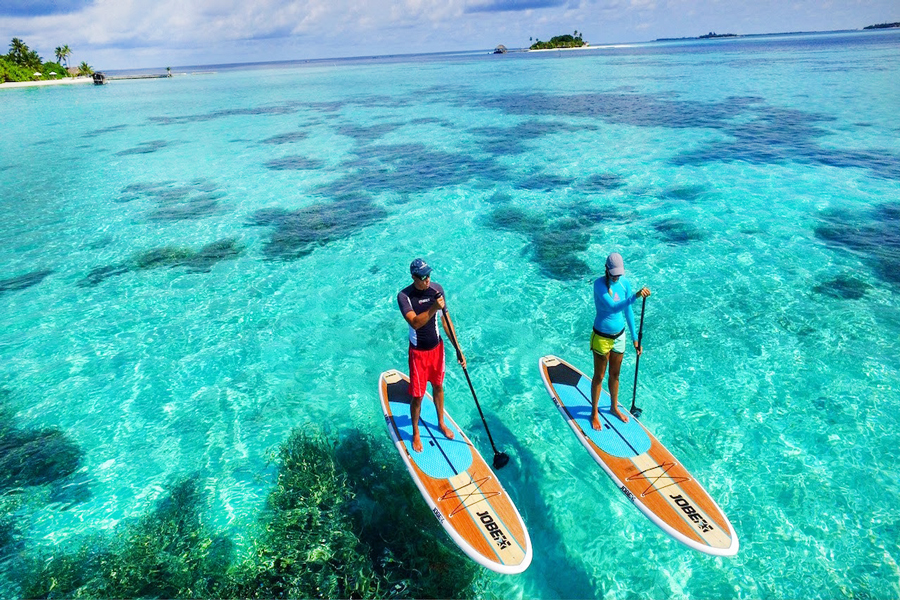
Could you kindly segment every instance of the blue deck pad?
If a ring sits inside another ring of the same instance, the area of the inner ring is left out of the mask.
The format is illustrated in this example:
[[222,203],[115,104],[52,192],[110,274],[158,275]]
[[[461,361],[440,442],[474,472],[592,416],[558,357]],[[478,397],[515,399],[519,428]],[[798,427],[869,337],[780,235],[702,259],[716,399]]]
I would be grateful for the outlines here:
[[413,461],[426,475],[437,479],[447,479],[470,468],[473,459],[472,450],[459,429],[450,420],[445,418],[445,423],[454,431],[455,437],[452,441],[445,437],[438,425],[436,409],[432,400],[427,396],[423,399],[420,417],[419,429],[424,451],[418,453],[412,449],[412,424],[409,413],[409,403],[390,402],[391,411],[401,439]]
[[[611,412],[611,398],[605,390],[602,391],[598,406],[600,419],[604,428],[599,432],[592,428],[590,420],[591,412],[591,380],[582,376],[578,382],[577,387],[561,383],[554,383],[554,387],[563,403],[587,437],[606,453],[618,457],[625,458],[645,453],[651,446],[651,442],[646,433],[633,416],[629,416],[629,421],[625,424]],[[624,410],[620,403],[620,410]]]

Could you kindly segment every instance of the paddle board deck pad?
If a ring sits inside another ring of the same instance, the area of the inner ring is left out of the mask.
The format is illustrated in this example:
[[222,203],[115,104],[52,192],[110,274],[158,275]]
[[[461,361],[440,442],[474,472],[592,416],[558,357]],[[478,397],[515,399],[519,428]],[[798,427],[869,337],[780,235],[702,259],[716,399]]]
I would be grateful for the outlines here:
[[597,431],[591,427],[591,380],[570,364],[554,356],[544,356],[539,362],[541,376],[550,395],[563,417],[584,447],[613,480],[625,496],[651,520],[673,538],[698,551],[717,556],[731,556],[737,554],[739,543],[733,527],[720,508],[681,463],[632,415],[627,424],[611,413],[611,400],[607,391],[602,392],[598,407],[603,430]]
[[454,440],[446,438],[438,426],[436,410],[430,395],[423,399],[419,426],[423,452],[414,452],[412,448],[412,425],[410,414],[409,378],[395,369],[381,374],[379,383],[381,404],[388,431],[419,491],[439,522],[463,552],[479,564],[498,573],[515,574],[523,572],[532,562],[532,549],[529,535],[518,511],[493,472],[466,435],[445,411],[445,423],[454,433]]

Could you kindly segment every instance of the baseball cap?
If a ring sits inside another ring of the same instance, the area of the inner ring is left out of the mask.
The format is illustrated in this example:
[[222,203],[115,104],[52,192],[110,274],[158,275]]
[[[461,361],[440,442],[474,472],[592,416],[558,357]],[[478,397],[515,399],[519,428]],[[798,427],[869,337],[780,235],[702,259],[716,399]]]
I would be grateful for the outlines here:
[[612,253],[607,257],[606,264],[606,268],[611,276],[620,276],[625,273],[624,262],[620,254],[616,253]]
[[410,265],[410,271],[411,275],[421,278],[425,278],[427,276],[431,273],[432,269],[424,260],[420,258],[416,258]]

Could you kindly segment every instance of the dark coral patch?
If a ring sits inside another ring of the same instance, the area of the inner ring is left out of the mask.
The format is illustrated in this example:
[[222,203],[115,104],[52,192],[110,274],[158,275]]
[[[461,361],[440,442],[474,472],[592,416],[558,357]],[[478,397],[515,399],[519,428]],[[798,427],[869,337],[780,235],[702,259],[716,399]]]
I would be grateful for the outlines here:
[[171,185],[176,182],[169,180],[156,183],[144,182],[140,182],[127,185],[122,191],[123,194],[153,192]]
[[402,126],[401,124],[378,124],[370,126],[344,125],[338,128],[338,133],[353,138],[360,143],[366,143],[374,141],[381,138]]
[[149,154],[157,151],[170,145],[170,142],[163,140],[153,140],[155,141],[144,142],[135,147],[117,152],[116,155],[120,156]]
[[152,221],[177,221],[202,218],[221,213],[223,209],[219,200],[225,196],[225,192],[210,192],[206,193],[194,194],[188,197],[174,198],[169,199],[153,210],[149,212],[147,218]]
[[166,495],[147,513],[116,528],[115,532],[89,537],[78,547],[27,552],[17,575],[22,597],[197,598],[407,598],[457,598],[473,596],[478,566],[447,546],[442,532],[424,503],[411,500],[416,494],[414,485],[389,454],[393,449],[356,433],[339,441],[296,430],[281,447],[277,457],[278,476],[261,515],[253,550],[240,557],[230,539],[214,530],[205,514],[207,501],[199,473],[166,485]]
[[40,283],[45,278],[53,272],[53,270],[38,270],[19,276],[7,279],[0,280],[0,294],[11,291],[15,291],[22,290]]
[[448,127],[455,127],[455,124],[452,122],[447,120],[434,117],[423,117],[421,118],[414,119],[409,122],[412,125],[438,125]]
[[634,218],[632,214],[622,211],[618,206],[610,205],[597,205],[587,202],[579,202],[571,205],[570,210],[573,217],[578,219],[585,223],[592,225],[597,225],[608,222],[625,222],[632,221]]
[[465,184],[475,179],[497,183],[506,179],[506,169],[492,158],[478,158],[465,154],[433,150],[421,144],[405,144],[401,145],[369,145],[357,151],[357,157],[351,164],[357,170],[317,189],[319,193],[330,196],[338,196],[355,193],[359,190],[365,190],[371,193],[420,193],[443,187]]
[[18,430],[5,430],[0,437],[0,489],[30,485],[40,485],[49,483],[70,475],[78,469],[83,452],[60,431],[54,428],[34,431]]
[[308,138],[308,133],[300,131],[298,132],[294,132],[278,135],[262,140],[260,143],[264,144],[277,145],[299,142]]
[[79,287],[89,287],[98,285],[109,278],[124,274],[130,271],[129,265],[110,265],[98,267],[91,270],[87,276],[78,283]]
[[870,211],[835,210],[826,212],[821,215],[822,223],[815,228],[815,235],[829,245],[849,250],[863,255],[865,260],[873,267],[878,277],[884,281],[896,285],[900,285],[900,203],[894,202],[881,205]]
[[280,106],[275,106],[239,109],[229,109],[202,114],[171,117],[149,117],[150,122],[160,125],[184,124],[202,122],[235,116],[261,116],[284,115],[291,114],[297,112],[298,107],[293,105],[284,105]]
[[190,273],[200,273],[209,272],[218,262],[234,259],[241,255],[245,249],[244,245],[233,238],[226,238],[206,245],[197,250],[187,247],[169,246],[153,249],[136,255],[121,264],[97,267],[78,283],[79,287],[92,287],[110,278],[131,272],[162,268],[184,268]]
[[492,205],[501,205],[506,204],[512,201],[512,197],[509,193],[503,192],[495,192],[492,196],[487,199],[487,202]]
[[265,163],[266,167],[272,170],[316,170],[321,168],[325,165],[320,161],[300,156],[290,156],[271,160]]
[[660,193],[660,197],[664,199],[688,202],[692,202],[701,198],[706,193],[706,189],[702,186],[679,186],[668,188]]
[[574,178],[562,176],[550,173],[541,173],[519,181],[516,185],[517,188],[533,191],[538,191],[551,192],[560,189],[571,187],[575,181]]
[[900,180],[900,156],[888,149],[844,150],[820,145],[819,140],[830,133],[819,125],[835,120],[831,116],[798,110],[771,106],[754,97],[731,97],[719,102],[700,102],[667,97],[663,95],[612,93],[592,93],[563,96],[544,94],[512,94],[490,99],[491,104],[513,115],[589,117],[611,123],[643,127],[692,128],[707,128],[726,133],[730,139],[711,142],[672,158],[672,163],[678,165],[700,165],[715,162],[743,161],[758,164],[780,163],[793,161],[845,168],[863,168],[880,177]]
[[488,226],[494,229],[508,231],[528,235],[538,232],[543,228],[545,224],[544,220],[520,208],[512,206],[499,206],[489,213]]
[[12,415],[7,405],[10,394],[7,390],[0,389],[0,492],[10,488],[48,484],[69,476],[79,468],[83,453],[64,433],[56,429],[21,429],[13,423]]
[[602,174],[596,174],[583,181],[577,183],[576,187],[581,191],[588,192],[607,192],[622,188],[625,184],[624,180],[618,175],[610,173],[604,173]]
[[320,203],[295,211],[287,211],[280,209],[266,209],[257,212],[249,224],[253,226],[274,226],[275,230],[266,244],[263,251],[267,258],[278,260],[292,260],[309,254],[317,247],[339,239],[349,237],[361,229],[387,217],[387,212],[365,195],[356,194],[342,197],[333,202]]
[[703,239],[705,236],[702,230],[690,223],[681,219],[675,218],[667,218],[653,223],[652,225],[656,231],[662,235],[666,242],[673,244],[684,244]]
[[517,155],[529,150],[528,142],[545,136],[562,133],[580,132],[585,130],[596,129],[596,126],[584,125],[573,125],[569,123],[554,121],[529,120],[512,127],[484,127],[472,129],[473,134],[486,138],[482,143],[482,148],[485,152],[495,155]]
[[553,279],[564,280],[570,280],[582,278],[590,273],[590,267],[576,254],[586,250],[590,242],[590,229],[577,219],[566,218],[553,223],[544,230],[533,237],[533,249],[535,260],[540,266],[542,273]]
[[812,290],[818,294],[837,299],[857,300],[863,298],[873,287],[862,280],[846,274],[843,274],[815,286]]
[[110,126],[94,130],[87,132],[82,135],[83,138],[91,138],[108,133],[119,131],[128,127],[124,124],[119,124],[121,125]]
[[131,184],[123,188],[121,196],[114,201],[118,203],[128,203],[140,199],[149,199],[155,203],[155,207],[148,213],[147,218],[152,221],[176,221],[198,219],[221,213],[224,209],[219,201],[227,194],[213,182],[205,179],[197,179],[180,186],[171,181],[156,183],[139,183]]

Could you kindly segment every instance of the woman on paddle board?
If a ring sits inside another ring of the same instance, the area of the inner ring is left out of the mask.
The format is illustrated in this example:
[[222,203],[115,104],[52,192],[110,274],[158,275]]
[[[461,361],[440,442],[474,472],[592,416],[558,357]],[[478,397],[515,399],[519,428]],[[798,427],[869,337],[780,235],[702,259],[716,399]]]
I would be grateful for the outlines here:
[[[399,292],[398,303],[402,314],[409,325],[409,356],[408,360],[410,375],[409,395],[411,396],[410,411],[413,433],[412,447],[415,452],[421,452],[423,448],[419,431],[419,419],[421,412],[421,404],[429,381],[432,386],[432,392],[437,414],[439,428],[448,439],[454,439],[454,432],[444,424],[444,401],[443,382],[445,371],[444,348],[437,324],[436,313],[441,310],[441,320],[444,330],[455,337],[455,332],[447,314],[442,310],[446,307],[442,287],[430,280],[432,268],[421,258],[417,258],[409,265],[413,283]],[[457,359],[464,369],[466,364],[463,354],[457,349]]]
[[611,411],[624,423],[629,420],[627,414],[618,408],[619,375],[626,347],[626,324],[630,334],[637,354],[641,355],[642,349],[637,340],[632,305],[638,298],[647,298],[651,292],[644,286],[636,293],[632,293],[630,284],[624,277],[624,261],[619,253],[611,253],[606,260],[605,275],[594,282],[594,300],[596,312],[591,339],[591,346],[594,362],[594,372],[591,385],[592,410],[591,421],[593,429],[599,430],[603,429],[598,414],[598,406],[604,374],[609,367],[608,387],[611,400]]

